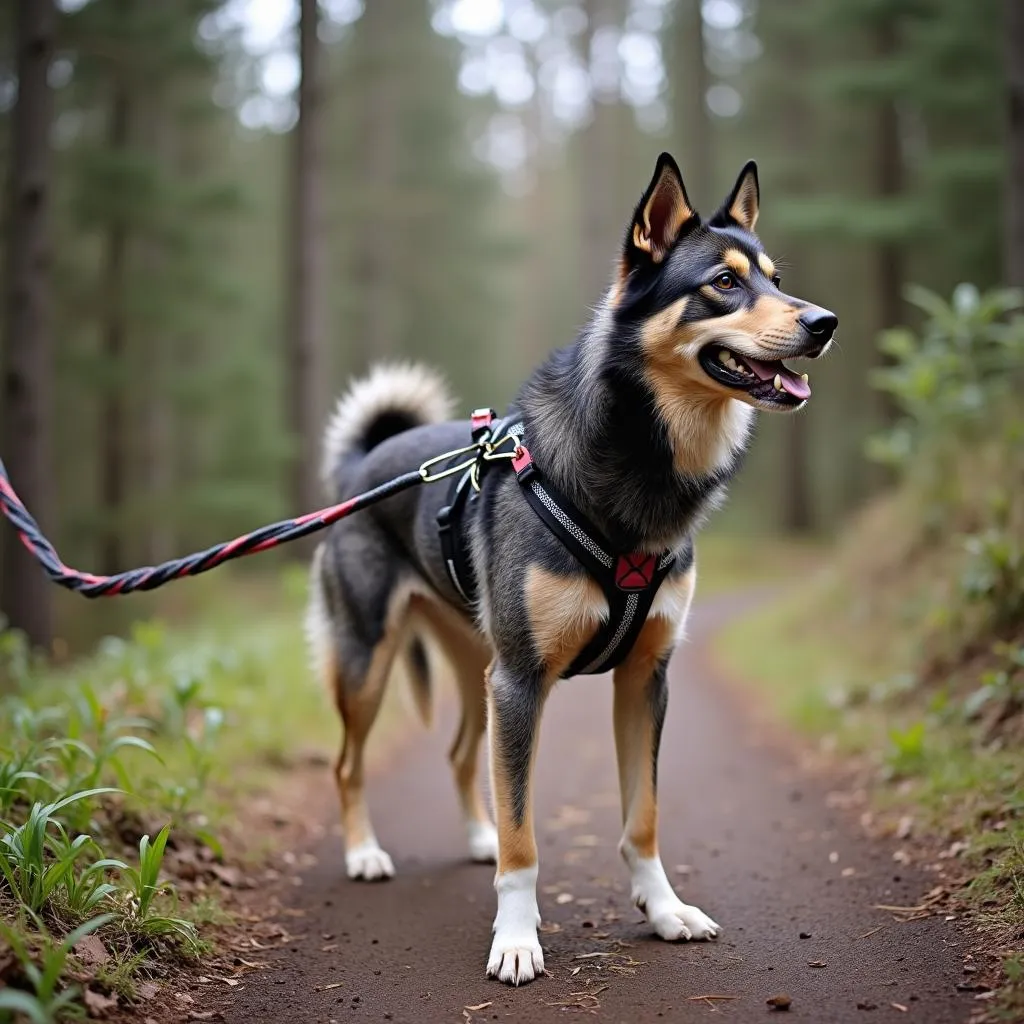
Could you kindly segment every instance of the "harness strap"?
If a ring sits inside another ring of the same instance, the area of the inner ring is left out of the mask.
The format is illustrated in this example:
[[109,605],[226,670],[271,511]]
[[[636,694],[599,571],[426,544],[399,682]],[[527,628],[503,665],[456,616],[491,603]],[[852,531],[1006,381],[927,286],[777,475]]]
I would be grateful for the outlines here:
[[615,555],[601,531],[548,481],[543,480],[528,450],[520,445],[512,463],[525,498],[539,518],[577,560],[588,570],[604,591],[609,607],[608,619],[570,665],[562,676],[603,673],[619,665],[631,650],[646,620],[658,590],[676,560],[673,552],[657,555],[641,552]]
[[[448,504],[439,510],[437,517],[440,544],[445,567],[451,582],[456,591],[467,604],[475,603],[477,596],[477,584],[471,560],[464,541],[463,531],[459,527],[466,502],[476,495],[472,485],[474,471],[470,468],[454,480],[450,490]],[[476,409],[471,416],[472,442],[477,444],[493,435],[492,425],[497,413],[492,409]]]

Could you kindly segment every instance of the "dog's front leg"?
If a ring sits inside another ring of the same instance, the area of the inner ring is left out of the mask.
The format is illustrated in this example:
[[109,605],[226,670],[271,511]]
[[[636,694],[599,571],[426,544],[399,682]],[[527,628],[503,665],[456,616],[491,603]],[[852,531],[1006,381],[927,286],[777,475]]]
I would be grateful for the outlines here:
[[666,671],[670,649],[667,630],[661,631],[653,621],[645,629],[633,651],[614,676],[614,723],[624,825],[620,851],[630,870],[633,902],[645,914],[657,935],[667,940],[711,939],[719,934],[719,926],[699,909],[684,903],[678,898],[667,877],[658,851],[657,834],[657,760],[668,695]]
[[498,834],[498,856],[495,883],[498,906],[493,928],[494,935],[487,966],[487,975],[515,985],[530,982],[545,969],[537,930],[540,920],[536,891],[538,868],[532,805],[531,777],[540,715],[547,689],[540,676],[526,677],[512,672],[499,660],[493,663],[487,675],[488,727],[491,751],[492,790],[496,807]]

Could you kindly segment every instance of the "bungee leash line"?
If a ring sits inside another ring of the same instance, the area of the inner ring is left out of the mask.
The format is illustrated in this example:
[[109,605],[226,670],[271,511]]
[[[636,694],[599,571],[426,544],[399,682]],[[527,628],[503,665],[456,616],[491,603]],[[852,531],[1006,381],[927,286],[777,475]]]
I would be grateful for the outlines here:
[[[91,599],[155,589],[173,580],[204,573],[231,560],[271,549],[315,533],[350,515],[415,486],[440,480],[476,465],[479,460],[488,461],[512,457],[511,453],[496,453],[494,444],[482,441],[432,458],[418,468],[344,501],[293,519],[283,520],[199,552],[153,566],[142,567],[107,576],[99,576],[73,569],[65,565],[11,485],[5,466],[0,459],[0,509],[18,533],[23,544],[40,564],[52,582]],[[456,465],[438,469],[434,468],[463,455],[469,456]]]

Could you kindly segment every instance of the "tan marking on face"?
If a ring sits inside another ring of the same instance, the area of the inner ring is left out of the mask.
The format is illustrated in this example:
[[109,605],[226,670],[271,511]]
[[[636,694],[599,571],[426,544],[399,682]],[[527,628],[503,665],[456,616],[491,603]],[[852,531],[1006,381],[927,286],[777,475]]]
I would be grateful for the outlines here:
[[764,253],[759,253],[757,258],[759,265],[765,276],[772,280],[776,273],[776,267],[772,260]]
[[552,573],[535,564],[527,569],[524,595],[534,644],[550,678],[557,679],[595,633],[600,623],[608,615],[608,606],[600,587],[587,575],[568,577]]
[[726,318],[714,318],[701,325],[680,325],[679,321],[688,301],[684,297],[646,322],[642,330],[642,345],[646,354],[645,375],[654,395],[659,412],[667,426],[676,469],[681,472],[698,474],[712,472],[725,463],[745,435],[750,412],[749,408],[712,383],[697,362],[696,354],[700,346],[693,343],[694,329]]
[[751,265],[748,257],[738,249],[729,249],[723,255],[723,262],[733,271],[741,277],[746,278],[750,276]]

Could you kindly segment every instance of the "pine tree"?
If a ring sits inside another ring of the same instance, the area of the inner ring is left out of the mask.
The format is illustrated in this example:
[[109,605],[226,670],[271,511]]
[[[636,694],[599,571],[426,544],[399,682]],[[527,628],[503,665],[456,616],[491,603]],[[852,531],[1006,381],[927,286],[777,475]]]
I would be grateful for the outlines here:
[[[3,379],[3,430],[7,467],[16,488],[45,532],[53,522],[53,492],[51,455],[52,361],[50,270],[51,155],[49,141],[53,101],[47,77],[55,49],[56,13],[52,0],[18,0],[15,36],[18,95],[12,121],[12,165],[10,174],[5,333],[5,367]],[[53,632],[51,585],[12,529],[3,530],[3,570],[0,603],[10,625],[24,631],[32,645],[49,646]]]
[[1005,55],[1008,85],[1008,129],[1009,167],[1007,193],[1005,269],[1007,283],[1024,288],[1024,5],[1017,0],[1005,0],[1005,16],[1006,32]]
[[[298,119],[292,134],[291,237],[288,279],[288,317],[284,374],[287,384],[287,415],[294,446],[290,477],[289,497],[297,510],[314,509],[319,502],[318,461],[320,433],[326,412],[325,260],[322,220],[323,135],[325,124],[322,78],[322,46],[318,37],[318,0],[300,0],[299,41],[301,76],[298,99]],[[370,4],[370,13],[382,5]]]
[[495,282],[500,273],[495,264],[507,250],[503,231],[495,216],[495,176],[472,155],[469,126],[477,123],[478,104],[456,90],[459,42],[439,35],[431,28],[432,5],[426,0],[376,0],[332,50],[331,92],[338,97],[330,116],[332,194],[331,245],[337,330],[332,333],[339,368],[349,373],[382,356],[412,356],[445,367],[459,393],[471,404],[479,393],[491,394],[497,377],[490,365],[500,338],[508,335]]

